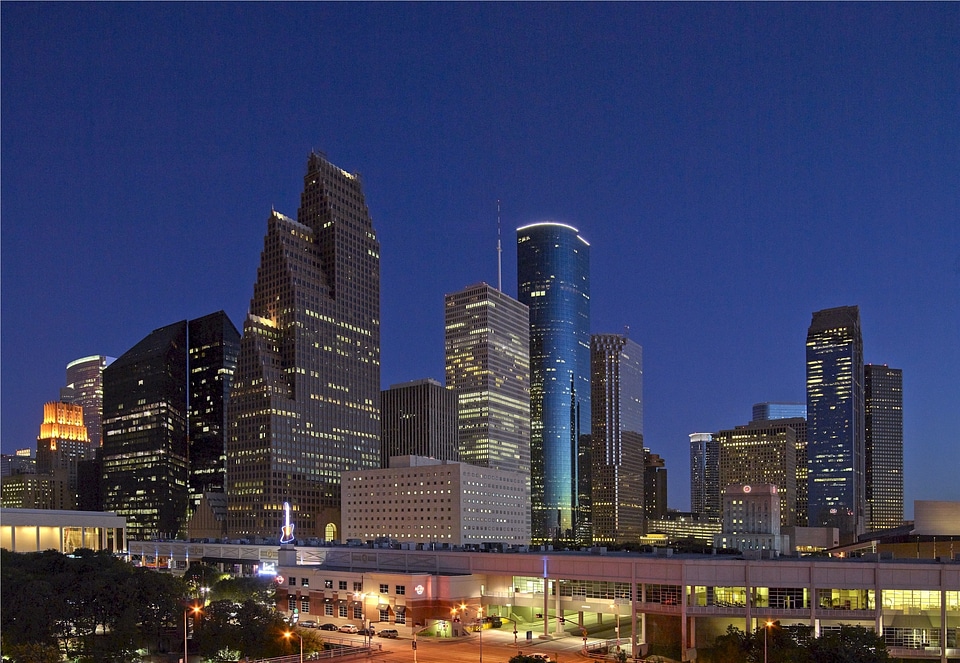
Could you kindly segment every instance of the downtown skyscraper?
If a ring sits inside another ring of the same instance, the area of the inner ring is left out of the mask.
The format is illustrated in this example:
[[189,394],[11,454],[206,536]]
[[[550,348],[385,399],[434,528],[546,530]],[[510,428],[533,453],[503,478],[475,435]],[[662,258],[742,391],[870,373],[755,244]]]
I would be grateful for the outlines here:
[[902,370],[882,365],[867,364],[865,368],[864,395],[865,403],[865,434],[866,500],[869,506],[868,531],[897,527],[903,524],[904,501],[903,492],[903,401]]
[[445,384],[457,393],[460,460],[475,465],[519,472],[527,476],[527,493],[529,502],[530,449],[530,405],[529,312],[526,306],[486,283],[479,283],[445,296]]
[[459,461],[458,424],[458,401],[456,393],[430,378],[392,385],[381,393],[381,451],[380,468],[390,468],[390,458],[397,456],[419,456],[440,460]]
[[155,330],[103,370],[103,443],[100,453],[103,477],[103,508],[126,518],[128,538],[176,537],[182,534],[186,521],[189,456],[187,437],[187,321],[180,321]]
[[518,253],[518,299],[529,308],[530,332],[530,373],[532,536],[534,542],[573,542],[583,533],[580,509],[581,481],[580,466],[581,444],[590,445],[588,436],[590,423],[590,308],[589,245],[572,226],[545,221],[517,229]]
[[60,389],[61,401],[83,406],[83,422],[87,429],[91,446],[95,451],[101,446],[102,430],[101,422],[103,395],[102,377],[103,371],[115,359],[112,357],[93,355],[69,362],[66,367],[66,386]]
[[239,349],[240,334],[223,310],[189,321],[188,326],[188,365],[189,383],[188,424],[189,446],[189,490],[191,511],[195,510],[205,492],[224,493],[225,489],[226,412]]
[[592,535],[593,543],[624,543],[638,540],[644,533],[644,472],[645,456],[643,442],[642,347],[622,334],[598,334],[591,337],[591,432],[592,442],[591,503]]
[[298,534],[336,540],[340,536],[340,480],[344,471],[379,468],[380,462],[380,265],[379,246],[358,176],[344,171],[314,152],[309,157],[296,221],[275,211],[270,215],[239,354],[228,411],[227,473],[228,529],[234,535],[276,536],[284,520],[283,502],[291,503]]
[[858,306],[846,306],[815,312],[808,330],[806,344],[806,370],[808,445],[808,526],[835,526],[840,530],[841,542],[852,540],[865,529],[865,431],[863,346]]

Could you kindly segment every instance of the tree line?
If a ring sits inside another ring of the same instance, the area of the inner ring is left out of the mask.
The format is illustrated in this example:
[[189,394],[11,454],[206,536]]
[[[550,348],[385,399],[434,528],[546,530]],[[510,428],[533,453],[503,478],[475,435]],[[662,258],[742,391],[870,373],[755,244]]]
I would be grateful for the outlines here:
[[[192,607],[200,607],[200,613],[191,612],[192,627],[191,653],[198,653],[206,660],[237,660],[241,655],[256,658],[279,656],[299,650],[299,640],[282,635],[289,629],[274,603],[274,584],[267,578],[228,578],[209,565],[193,564],[183,577],[131,565],[109,553],[80,549],[68,556],[52,550],[35,553],[12,553],[4,549],[0,551],[0,629],[4,659],[17,663],[60,663],[64,660],[80,663],[135,663],[151,653],[183,653],[183,615]],[[307,651],[323,646],[310,636],[303,638]]]

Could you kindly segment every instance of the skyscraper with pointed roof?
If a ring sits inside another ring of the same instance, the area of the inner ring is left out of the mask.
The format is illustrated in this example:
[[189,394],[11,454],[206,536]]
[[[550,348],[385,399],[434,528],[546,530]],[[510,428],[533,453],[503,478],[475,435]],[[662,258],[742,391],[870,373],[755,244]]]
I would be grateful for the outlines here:
[[228,410],[227,470],[228,530],[235,535],[276,535],[284,521],[283,502],[290,502],[298,535],[335,539],[340,535],[340,478],[343,471],[379,468],[380,459],[380,269],[379,245],[364,198],[360,177],[342,170],[315,152],[309,155],[297,220],[273,211],[268,219],[266,236],[243,334]]

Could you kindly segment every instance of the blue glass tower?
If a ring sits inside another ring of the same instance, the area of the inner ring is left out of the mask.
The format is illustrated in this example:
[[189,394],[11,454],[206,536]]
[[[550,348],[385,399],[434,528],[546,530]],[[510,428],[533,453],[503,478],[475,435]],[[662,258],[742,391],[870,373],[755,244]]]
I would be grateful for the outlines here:
[[532,538],[533,542],[575,541],[578,527],[578,495],[584,489],[579,484],[578,460],[581,444],[589,444],[589,437],[581,438],[590,429],[590,340],[589,245],[573,227],[561,223],[543,222],[518,228],[518,300],[530,308],[530,375]]
[[814,312],[806,341],[806,370],[808,433],[808,522],[810,526],[831,526],[840,529],[841,542],[852,540],[865,529],[865,431],[863,347],[858,306],[848,306]]

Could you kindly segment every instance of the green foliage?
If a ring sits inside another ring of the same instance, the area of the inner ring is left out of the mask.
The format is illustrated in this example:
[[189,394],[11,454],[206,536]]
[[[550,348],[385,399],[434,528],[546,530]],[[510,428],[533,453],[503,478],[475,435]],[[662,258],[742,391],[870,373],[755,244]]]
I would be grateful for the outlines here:
[[4,648],[5,654],[4,660],[8,660],[12,663],[61,663],[62,657],[59,648],[54,645],[35,643],[21,643]]
[[[250,598],[240,603],[230,600],[220,600],[210,603],[195,624],[194,636],[199,645],[201,656],[213,658],[224,649],[238,650],[250,658],[268,658],[292,653],[289,642],[282,635],[287,629],[283,615],[270,606],[264,606]],[[294,638],[297,648],[299,652],[299,641]],[[305,651],[307,642],[305,638]]]
[[275,583],[270,577],[243,577],[223,579],[214,585],[210,594],[210,601],[230,600],[238,604],[250,600],[264,606],[273,606],[275,602]]
[[884,663],[890,661],[883,639],[871,630],[861,627],[842,625],[839,633],[828,633],[818,638],[814,638],[810,627],[800,624],[782,626],[778,621],[768,626],[760,626],[750,635],[730,625],[725,634],[716,638],[713,647],[703,653],[703,658],[714,663],[763,663],[766,643],[766,660],[770,663]]
[[68,557],[54,551],[16,555],[2,550],[0,587],[2,607],[0,622],[5,652],[18,651],[18,647],[29,645],[56,649],[59,654],[80,662],[127,663],[138,660],[137,651],[144,643],[146,634],[158,633],[181,614],[181,599],[186,589],[179,578],[133,567],[109,554],[82,549]]
[[229,577],[211,565],[198,562],[192,562],[182,578],[191,592],[192,596],[199,598],[204,592],[204,588],[211,589],[219,582]]

